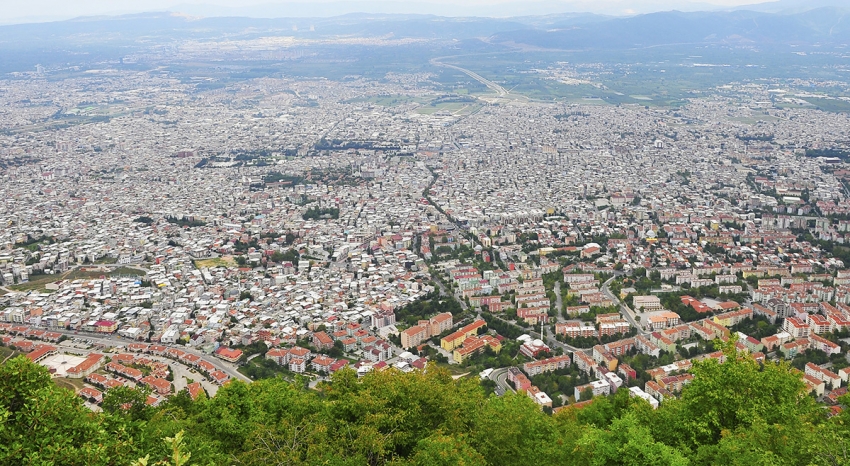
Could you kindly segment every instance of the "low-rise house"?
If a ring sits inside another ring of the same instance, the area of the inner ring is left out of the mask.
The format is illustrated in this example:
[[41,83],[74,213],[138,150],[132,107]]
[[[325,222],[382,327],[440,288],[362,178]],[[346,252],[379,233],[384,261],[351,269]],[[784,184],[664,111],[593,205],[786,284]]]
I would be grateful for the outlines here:
[[215,352],[215,356],[225,361],[232,363],[236,363],[242,357],[243,353],[240,349],[235,349],[224,346],[220,346]]

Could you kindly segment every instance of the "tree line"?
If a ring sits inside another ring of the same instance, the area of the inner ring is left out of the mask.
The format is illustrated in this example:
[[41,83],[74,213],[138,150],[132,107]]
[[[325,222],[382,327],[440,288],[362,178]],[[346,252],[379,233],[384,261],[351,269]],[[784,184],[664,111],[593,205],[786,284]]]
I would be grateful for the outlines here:
[[665,400],[657,410],[622,389],[612,396],[596,398],[582,408],[567,407],[553,415],[546,414],[526,395],[508,394],[500,398],[482,389],[475,376],[454,380],[447,370],[434,366],[415,372],[375,371],[359,379],[352,370],[341,370],[312,390],[301,379],[292,384],[278,377],[247,384],[235,380],[220,389],[215,397],[192,401],[186,394],[175,395],[156,408],[147,405],[145,392],[122,388],[108,391],[100,412],[91,412],[75,393],[55,385],[46,369],[18,356],[0,368],[0,464],[13,465],[237,464],[242,465],[513,465],[517,464],[600,465],[806,464],[825,465],[849,464],[850,416],[846,410],[832,417],[807,394],[799,373],[784,362],[761,364],[725,345],[728,360],[721,365],[712,359],[694,363],[694,378],[677,399]]

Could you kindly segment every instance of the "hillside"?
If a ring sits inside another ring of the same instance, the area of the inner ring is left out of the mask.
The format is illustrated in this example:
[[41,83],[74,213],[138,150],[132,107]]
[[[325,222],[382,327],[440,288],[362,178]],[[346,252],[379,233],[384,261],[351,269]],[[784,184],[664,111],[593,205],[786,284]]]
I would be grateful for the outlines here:
[[213,398],[193,402],[186,396],[176,396],[158,408],[145,407],[143,394],[124,389],[113,389],[103,403],[104,413],[90,413],[77,396],[53,384],[47,371],[20,356],[0,368],[0,414],[6,419],[0,432],[0,464],[108,465],[133,464],[185,464],[482,465],[547,464],[571,465],[806,464],[847,464],[850,441],[850,416],[846,411],[831,418],[806,395],[800,377],[786,363],[761,365],[727,347],[727,362],[706,361],[693,366],[694,379],[678,400],[668,400],[655,412],[644,402],[629,398],[627,389],[607,398],[598,398],[582,408],[567,408],[554,415],[543,413],[529,398],[519,395],[487,396],[474,379],[453,380],[446,371],[433,366],[423,373],[377,372],[358,380],[353,371],[342,371],[315,392],[274,378],[247,385],[236,381],[226,386]]
[[749,43],[754,45],[842,43],[850,37],[850,25],[843,20],[848,11],[839,7],[822,7],[784,14],[745,10],[688,12],[668,11],[625,17],[610,17],[586,14],[531,16],[504,18],[468,17],[445,17],[428,15],[372,14],[353,14],[322,18],[191,17],[182,14],[165,12],[103,17],[85,17],[64,21],[0,26],[0,47],[56,46],[60,45],[88,48],[105,39],[116,44],[147,44],[180,40],[204,40],[219,39],[244,40],[273,36],[291,37],[306,41],[349,39],[353,37],[448,41],[482,39],[489,43],[507,42],[549,48],[607,48],[618,49],[665,44],[694,43]]
[[578,25],[556,29],[526,29],[496,33],[490,40],[495,43],[507,43],[553,49],[617,49],[640,48],[672,44],[715,44],[767,46],[825,43],[839,44],[850,38],[850,23],[841,20],[847,11],[838,8],[828,7],[789,15],[744,11],[722,12],[697,12],[687,13],[675,11],[654,13],[628,18],[618,18],[591,24]]

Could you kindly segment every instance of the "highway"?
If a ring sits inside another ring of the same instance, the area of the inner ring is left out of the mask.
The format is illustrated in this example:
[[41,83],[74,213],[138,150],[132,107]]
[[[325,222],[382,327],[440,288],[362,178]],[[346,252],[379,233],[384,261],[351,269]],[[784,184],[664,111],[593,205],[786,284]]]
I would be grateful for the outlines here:
[[499,97],[506,97],[510,93],[505,88],[489,80],[470,70],[453,65],[442,63],[439,58],[430,59],[430,63],[437,66],[441,66],[451,68],[462,72],[483,84],[490,89],[497,93]]

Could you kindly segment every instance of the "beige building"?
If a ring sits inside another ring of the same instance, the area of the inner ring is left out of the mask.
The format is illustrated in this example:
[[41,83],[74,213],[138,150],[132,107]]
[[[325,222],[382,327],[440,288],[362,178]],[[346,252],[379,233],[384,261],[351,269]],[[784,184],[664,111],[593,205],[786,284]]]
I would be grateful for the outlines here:
[[417,346],[430,337],[430,326],[419,324],[404,330],[405,331],[400,332],[401,345],[403,349],[408,349],[412,347]]
[[633,308],[638,311],[655,311],[663,309],[661,303],[659,296],[633,296]]
[[453,317],[451,313],[445,312],[436,315],[428,320],[420,320],[418,324],[400,332],[401,346],[406,349],[419,345],[432,336],[439,335],[452,328],[453,324]]

